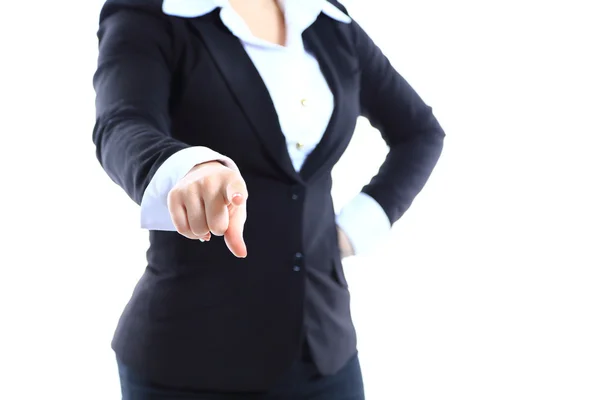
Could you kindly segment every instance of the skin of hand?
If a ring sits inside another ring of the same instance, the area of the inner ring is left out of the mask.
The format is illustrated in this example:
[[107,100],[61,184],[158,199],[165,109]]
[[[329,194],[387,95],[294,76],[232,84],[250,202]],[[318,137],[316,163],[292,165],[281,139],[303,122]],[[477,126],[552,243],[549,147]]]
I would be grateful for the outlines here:
[[168,209],[177,232],[190,239],[205,241],[210,240],[212,234],[219,236],[224,236],[225,242],[229,249],[236,257],[243,258],[247,257],[247,250],[243,236],[243,231],[247,216],[246,205],[248,194],[245,182],[239,172],[227,167],[219,162],[213,161],[197,165],[189,171],[187,175],[176,184],[168,194]]
[[[246,258],[247,250],[243,236],[243,231],[247,216],[246,205],[248,194],[245,182],[240,173],[216,161],[212,161],[197,165],[188,172],[185,177],[176,184],[168,194],[168,207],[170,215],[176,229],[181,235],[194,240],[209,241],[212,235],[223,236],[230,251],[239,258]],[[338,243],[342,258],[354,255],[354,249],[348,237],[342,229],[338,227]]]
[[338,226],[337,228],[338,238],[338,243],[342,259],[348,257],[355,255],[354,248],[345,232]]

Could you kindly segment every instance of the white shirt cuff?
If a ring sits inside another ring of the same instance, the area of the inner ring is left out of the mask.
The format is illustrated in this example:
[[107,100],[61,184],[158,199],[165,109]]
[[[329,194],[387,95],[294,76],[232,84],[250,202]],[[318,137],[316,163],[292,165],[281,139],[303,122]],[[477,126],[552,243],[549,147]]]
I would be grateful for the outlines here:
[[384,236],[390,231],[391,225],[389,218],[377,201],[365,193],[361,192],[345,206],[341,210],[337,217],[337,225],[344,231],[352,245],[356,255],[364,254],[374,249]]
[[197,146],[184,149],[177,152],[171,156],[160,166],[151,180],[143,195],[141,203],[141,228],[151,230],[174,231],[176,230],[171,219],[167,202],[168,195],[171,190],[195,165],[211,161],[217,161],[221,162],[228,167],[237,171],[238,169],[235,163],[229,158],[206,147]]

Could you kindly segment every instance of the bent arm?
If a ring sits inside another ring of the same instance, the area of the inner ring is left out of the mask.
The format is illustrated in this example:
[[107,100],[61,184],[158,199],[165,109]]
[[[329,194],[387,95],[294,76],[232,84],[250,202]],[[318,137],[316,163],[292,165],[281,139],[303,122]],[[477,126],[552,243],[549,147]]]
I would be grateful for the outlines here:
[[427,106],[405,79],[394,69],[387,58],[360,26],[353,20],[354,39],[361,70],[360,104],[362,113],[381,134],[390,150],[377,175],[363,188],[362,192],[372,197],[383,209],[391,224],[397,221],[410,206],[429,178],[441,154],[445,133],[434,116],[431,107]]
[[93,79],[96,93],[96,122],[93,134],[97,157],[101,165],[113,181],[120,185],[135,202],[141,205],[141,224],[144,229],[175,230],[167,206],[167,196],[172,187],[196,165],[207,161],[218,160],[233,168],[235,164],[228,158],[205,147],[192,147],[170,135],[171,124],[169,108],[172,78],[177,50],[174,46],[167,19],[143,10],[105,4],[100,20],[98,67]]

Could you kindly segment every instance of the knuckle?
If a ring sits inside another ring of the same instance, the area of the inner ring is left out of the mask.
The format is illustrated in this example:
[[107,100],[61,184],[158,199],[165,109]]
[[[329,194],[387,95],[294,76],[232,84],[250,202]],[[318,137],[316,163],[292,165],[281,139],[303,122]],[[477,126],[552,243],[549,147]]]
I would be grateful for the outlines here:
[[187,227],[182,222],[179,218],[175,218],[172,214],[172,221],[178,233],[182,234],[189,233]]
[[190,230],[186,229],[178,228],[177,231],[180,234],[186,237],[191,238],[193,234]]
[[195,197],[197,197],[200,192],[201,194],[202,186],[199,181],[192,181],[187,184],[185,188],[182,192],[182,197],[184,197],[187,199]]
[[214,192],[218,187],[219,185],[219,181],[220,181],[219,177],[213,175],[209,175],[204,177],[199,181],[199,188],[201,193],[206,194]]
[[228,220],[227,216],[222,213],[224,212],[217,212],[210,216],[208,220],[209,224],[209,230],[216,235],[220,236],[224,235],[227,230],[228,226]]
[[207,234],[206,233],[206,232],[199,230],[194,230],[194,229],[190,231],[190,235],[193,235],[195,237],[201,237]]
[[193,218],[195,219],[189,221],[190,228],[192,233],[197,236],[202,236],[208,233],[208,229],[205,223],[199,218]]
[[177,204],[181,197],[181,193],[179,189],[180,188],[174,187],[176,188],[171,189],[168,194],[167,197],[167,203],[169,207],[170,208]]
[[211,184],[212,184],[213,180],[214,180],[213,175],[203,175],[197,180],[198,184],[202,186],[207,186]]
[[215,234],[216,235],[220,236],[224,235],[227,230],[227,225],[222,222],[218,222],[212,226],[211,227],[211,232]]

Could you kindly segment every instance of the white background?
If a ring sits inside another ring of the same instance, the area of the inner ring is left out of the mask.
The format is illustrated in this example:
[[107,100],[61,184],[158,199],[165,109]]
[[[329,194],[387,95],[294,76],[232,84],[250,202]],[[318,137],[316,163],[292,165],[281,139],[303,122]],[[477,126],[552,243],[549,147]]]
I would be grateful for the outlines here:
[[[428,185],[376,255],[347,261],[368,400],[458,399],[463,400],[600,399],[600,152],[599,16],[592,1],[412,1],[354,0],[350,10],[437,114],[448,135],[444,154]],[[3,2],[0,14],[0,178],[0,224],[0,399],[119,399],[118,378],[110,342],[116,321],[145,265],[146,233],[138,228],[137,207],[110,181],[95,159],[91,136],[94,119],[92,76],[95,66],[97,17],[102,1],[38,1]],[[362,120],[352,145],[336,169],[335,199],[338,207],[354,195],[376,170],[386,150],[377,133]]]

